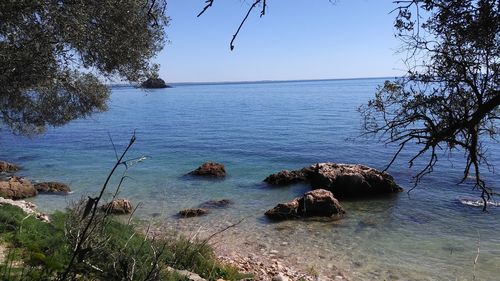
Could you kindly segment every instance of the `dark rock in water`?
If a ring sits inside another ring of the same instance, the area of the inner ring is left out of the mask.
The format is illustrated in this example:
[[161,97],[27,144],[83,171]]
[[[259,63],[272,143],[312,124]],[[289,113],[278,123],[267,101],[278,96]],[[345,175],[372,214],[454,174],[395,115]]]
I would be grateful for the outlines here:
[[70,192],[71,191],[68,185],[58,182],[43,182],[41,183],[36,183],[34,186],[39,193],[62,194],[66,194]]
[[0,196],[9,199],[21,199],[35,196],[37,195],[37,191],[29,180],[21,177],[13,176],[8,179],[0,182]]
[[233,204],[234,202],[228,199],[224,199],[220,200],[210,200],[200,204],[200,208],[208,209],[213,208],[223,208],[228,207],[228,206]]
[[265,215],[271,219],[276,220],[281,220],[314,217],[325,217],[331,219],[337,219],[342,218],[345,212],[340,204],[330,191],[322,189],[317,189],[305,193],[303,197],[293,199],[292,201],[285,203],[280,203],[272,209],[267,211]]
[[187,208],[189,209],[186,209],[179,211],[178,215],[185,218],[199,216],[205,215],[209,213],[208,209],[200,208]]
[[388,174],[366,166],[357,164],[318,163],[309,167],[306,173],[307,178],[313,189],[320,188],[324,188],[331,191],[337,198],[346,198],[367,197],[382,194],[395,193],[404,190],[394,182],[393,177]]
[[171,86],[166,85],[165,81],[163,79],[159,78],[149,78],[141,84],[141,87],[146,88],[167,88]]
[[300,182],[309,182],[313,189],[323,188],[331,191],[338,198],[359,198],[399,192],[404,190],[396,184],[392,176],[387,173],[363,165],[355,164],[319,163],[302,169],[290,171],[286,170],[268,176],[264,181],[272,185],[285,185]]
[[19,170],[20,168],[20,167],[14,164],[4,161],[0,161],[0,173],[13,173]]
[[124,214],[129,214],[133,211],[133,207],[130,201],[126,199],[116,199],[100,207],[101,210],[108,213],[113,214],[121,215]]
[[226,173],[224,165],[219,163],[211,162],[207,162],[205,163],[204,163],[199,167],[195,170],[190,172],[189,175],[201,176],[210,177],[214,177],[221,178],[226,176]]
[[305,173],[301,170],[294,170],[290,171],[286,170],[284,170],[277,173],[269,175],[264,181],[265,182],[271,185],[287,185],[305,181],[307,180]]

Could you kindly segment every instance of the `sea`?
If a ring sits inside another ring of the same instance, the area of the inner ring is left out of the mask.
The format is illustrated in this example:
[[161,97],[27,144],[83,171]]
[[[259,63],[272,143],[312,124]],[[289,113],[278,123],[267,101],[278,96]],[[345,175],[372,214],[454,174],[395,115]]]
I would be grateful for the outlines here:
[[[224,242],[243,254],[252,250],[265,254],[271,251],[279,258],[302,269],[328,276],[343,272],[352,280],[500,280],[500,206],[493,200],[485,213],[477,202],[480,194],[469,180],[459,185],[465,162],[463,150],[438,151],[438,165],[415,187],[413,178],[426,163],[425,155],[410,168],[408,162],[419,147],[415,145],[405,149],[388,170],[405,191],[385,198],[340,201],[347,213],[342,220],[332,222],[308,220],[270,222],[263,213],[279,203],[289,201],[310,189],[306,183],[282,187],[269,186],[262,182],[266,176],[284,169],[298,169],[319,162],[359,163],[383,170],[391,160],[398,147],[384,142],[382,138],[363,135],[362,120],[358,107],[368,102],[387,78],[365,79],[174,84],[170,89],[144,90],[130,86],[112,86],[108,111],[55,128],[49,128],[44,135],[30,137],[14,136],[5,127],[0,134],[0,159],[16,163],[24,167],[19,173],[35,182],[56,181],[68,183],[73,192],[66,196],[41,194],[31,199],[42,211],[50,213],[60,210],[87,196],[93,196],[99,191],[115,161],[135,133],[136,141],[127,155],[128,165],[119,168],[106,192],[106,199],[113,194],[121,177],[125,179],[119,191],[119,198],[128,198],[137,208],[134,216],[139,220],[189,234],[212,233],[243,220],[225,234]],[[206,200],[229,199],[235,203],[229,207],[212,210],[207,216],[180,220],[176,215],[179,210],[198,206]],[[222,180],[199,179],[184,176],[207,160],[225,164],[228,176]],[[500,179],[492,167],[500,165],[500,145],[485,139],[491,169],[484,167],[482,175],[490,187],[500,188]]]

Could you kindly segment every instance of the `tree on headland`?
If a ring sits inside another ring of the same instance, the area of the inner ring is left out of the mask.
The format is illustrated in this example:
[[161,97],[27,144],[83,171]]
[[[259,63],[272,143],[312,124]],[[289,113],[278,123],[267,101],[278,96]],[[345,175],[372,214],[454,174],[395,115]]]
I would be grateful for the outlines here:
[[60,126],[72,120],[105,110],[110,91],[103,81],[108,78],[117,79],[133,82],[141,82],[153,75],[157,68],[149,60],[163,48],[165,37],[164,27],[169,23],[165,14],[166,2],[161,0],[143,0],[57,1],[0,0],[0,127],[6,126],[17,134],[36,134],[44,131],[47,126]]
[[480,190],[485,207],[488,199],[495,194],[492,188],[480,177],[483,168],[493,168],[487,160],[487,142],[499,144],[496,138],[498,131],[500,96],[499,74],[500,64],[500,1],[496,0],[463,1],[431,0],[412,0],[410,1],[395,1],[397,16],[395,23],[398,37],[402,39],[404,48],[408,55],[406,61],[409,70],[405,76],[391,82],[387,80],[369,103],[359,109],[363,116],[365,132],[381,135],[386,142],[399,144],[399,148],[389,166],[406,146],[413,143],[419,145],[419,151],[408,161],[411,167],[417,158],[427,158],[425,166],[414,177],[417,184],[425,174],[430,173],[438,160],[437,151],[444,150],[450,153],[455,150],[464,151],[466,160],[461,183],[473,174],[475,187]]

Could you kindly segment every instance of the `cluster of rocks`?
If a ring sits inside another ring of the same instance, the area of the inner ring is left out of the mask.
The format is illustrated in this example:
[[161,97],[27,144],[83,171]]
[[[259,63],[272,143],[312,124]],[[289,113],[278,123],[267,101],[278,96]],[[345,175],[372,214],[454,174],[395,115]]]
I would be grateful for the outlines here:
[[341,273],[335,274],[331,277],[327,278],[299,270],[289,266],[281,261],[277,255],[279,251],[271,250],[269,254],[243,254],[234,252],[230,254],[219,255],[218,259],[224,263],[236,267],[239,271],[251,273],[254,278],[250,280],[275,281],[289,281],[302,280],[306,281],[329,280],[333,280],[338,281],[347,280]]
[[[198,207],[194,208],[190,208],[184,209],[178,212],[178,216],[181,218],[188,218],[200,216],[210,213],[210,210],[213,209],[224,208],[234,203],[228,199],[223,199],[221,200],[212,200],[202,203]],[[197,168],[186,175],[191,176],[206,178],[216,178],[220,179],[225,178],[227,174],[224,165],[220,163],[212,162],[205,162]]]
[[12,176],[6,180],[0,181],[0,196],[7,199],[12,199],[16,200],[36,196],[38,192],[33,185],[28,179],[16,176]]
[[18,172],[21,168],[20,166],[4,161],[0,161],[0,173],[2,177],[0,180],[0,205],[7,204],[19,207],[28,214],[34,214],[39,219],[46,222],[49,220],[47,214],[36,212],[36,206],[32,203],[20,199],[23,199],[33,197],[40,193],[51,194],[68,194],[70,190],[69,186],[63,183],[55,182],[42,182],[33,184],[29,179],[15,175],[14,173]]
[[300,218],[323,217],[334,219],[339,219],[346,213],[336,198],[364,198],[390,194],[399,192],[403,190],[388,173],[371,168],[363,165],[355,164],[318,163],[299,170],[284,170],[271,175],[263,180],[270,185],[280,186],[303,182],[309,183],[313,190],[305,193],[303,197],[299,197],[285,203],[281,203],[265,213],[270,219],[278,220]]
[[29,179],[14,175],[14,173],[20,170],[20,166],[4,161],[0,161],[0,173],[7,176],[7,177],[0,180],[0,197],[17,200],[36,196],[38,193],[55,194],[68,194],[70,190],[69,186],[63,183],[57,182],[42,182],[33,184]]
[[[281,203],[264,213],[267,217],[273,220],[280,220],[304,218],[325,218],[331,220],[336,220],[342,218],[346,212],[336,198],[357,198],[370,197],[395,193],[402,191],[401,187],[396,184],[392,176],[387,173],[362,165],[354,164],[318,163],[298,170],[284,170],[266,177],[263,181],[273,186],[284,186],[302,182],[310,184],[312,190],[288,202]],[[212,162],[205,162],[187,175],[214,178],[224,178],[227,174],[223,164]],[[197,208],[190,208],[182,210],[177,214],[181,217],[194,217],[208,214],[212,208],[229,206],[229,201],[222,200],[205,202]]]
[[[268,184],[274,186],[284,186],[299,183],[309,183],[312,190],[287,202],[278,204],[264,213],[270,220],[306,219],[339,220],[347,213],[336,198],[362,198],[392,194],[402,191],[401,187],[396,184],[392,176],[385,172],[362,165],[352,164],[318,163],[298,170],[284,170],[268,176],[264,181]],[[66,194],[70,192],[70,188],[65,184],[57,182],[46,182],[33,184],[28,179],[12,175],[21,168],[11,163],[0,161],[0,173],[10,175],[9,177],[0,181],[0,204],[14,204],[35,214],[42,219],[49,220],[45,215],[36,213],[35,206],[28,202],[15,200],[35,196],[39,193],[60,194]],[[254,273],[256,280],[316,280],[310,276],[290,269],[281,265],[279,261],[273,260],[264,262],[255,257],[247,257],[239,256],[227,257],[223,256],[219,258],[224,262],[231,264],[243,271]],[[190,208],[179,211],[178,216],[184,218],[206,215],[212,211],[230,206],[233,202],[228,199],[207,201],[194,208]],[[216,162],[206,162],[186,175],[197,177],[224,179],[227,175],[224,165]],[[100,210],[113,214],[130,214],[133,210],[133,205],[126,199],[116,199],[101,206]],[[343,280],[343,276],[336,276],[336,280]]]
[[[54,194],[65,195],[71,192],[70,187],[66,184],[58,182],[42,182],[33,184],[29,179],[12,174],[20,170],[20,166],[3,161],[0,161],[0,173],[8,176],[4,179],[0,181],[0,205],[5,204],[15,205],[19,207],[29,214],[34,214],[43,221],[48,221],[48,215],[36,212],[36,207],[33,203],[21,200],[26,198],[33,197],[40,193],[47,194]],[[117,215],[130,214],[133,210],[133,206],[129,200],[125,199],[115,199],[110,202],[100,206],[100,210]]]

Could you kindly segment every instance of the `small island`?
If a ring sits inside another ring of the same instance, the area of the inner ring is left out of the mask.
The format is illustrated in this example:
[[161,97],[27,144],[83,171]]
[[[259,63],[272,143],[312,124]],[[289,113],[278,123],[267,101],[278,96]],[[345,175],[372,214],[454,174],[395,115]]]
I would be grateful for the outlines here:
[[143,88],[152,89],[165,88],[169,88],[172,86],[167,85],[163,79],[159,78],[148,78],[147,80],[141,83],[141,87]]

